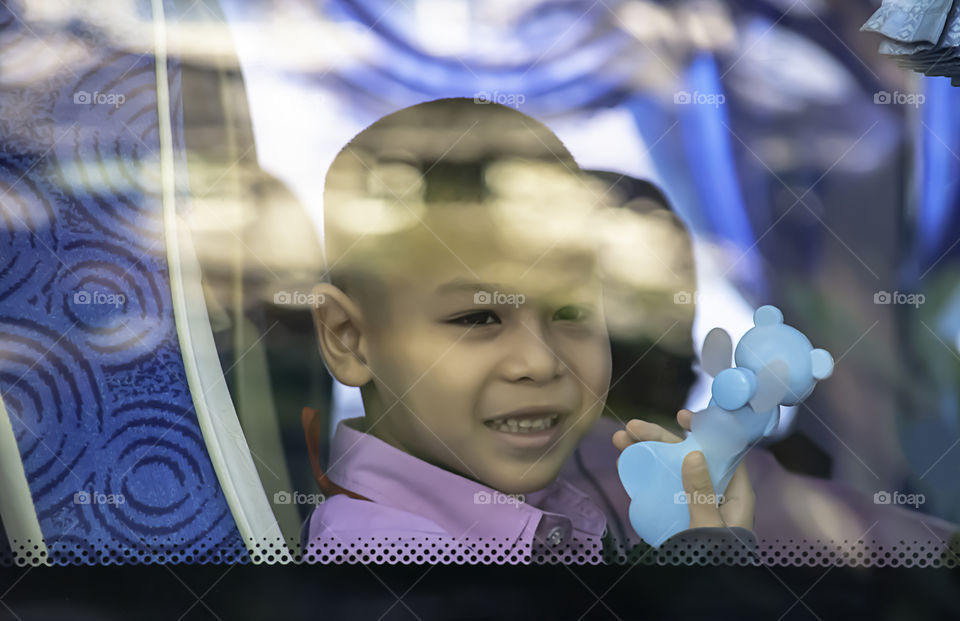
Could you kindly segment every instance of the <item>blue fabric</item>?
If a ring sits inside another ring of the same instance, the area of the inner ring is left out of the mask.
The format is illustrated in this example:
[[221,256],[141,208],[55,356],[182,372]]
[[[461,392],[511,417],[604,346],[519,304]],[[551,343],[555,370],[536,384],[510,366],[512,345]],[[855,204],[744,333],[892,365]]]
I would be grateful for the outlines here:
[[744,204],[740,183],[734,163],[732,137],[723,87],[712,55],[704,54],[694,59],[687,70],[686,82],[692,94],[703,94],[714,98],[716,105],[703,104],[678,106],[680,123],[690,170],[695,171],[692,180],[696,187],[700,204],[709,221],[709,230],[722,238],[735,243],[744,253],[742,263],[746,268],[747,280],[753,293],[761,299],[767,295],[765,283],[759,271],[759,258],[754,243],[756,239]]
[[884,0],[881,7],[875,12],[864,26],[863,30],[877,32],[893,40],[906,43],[926,42],[934,44],[939,40],[947,22],[947,16],[954,3],[950,0]]
[[[159,191],[159,141],[154,58],[105,49],[74,75],[66,71],[22,89],[1,89],[0,156],[0,388],[14,431],[42,530],[54,561],[67,561],[70,550],[100,541],[129,549],[160,548],[196,558],[203,550],[240,551],[244,548],[206,450],[187,384],[172,312]],[[178,64],[170,62],[175,132],[182,132]],[[3,7],[0,20],[7,33],[23,26]],[[97,544],[97,553],[106,554],[104,544]]]
[[[354,95],[357,104],[368,108],[374,99],[382,106],[375,119],[387,111],[442,97],[521,94],[534,115],[590,108],[621,99],[630,91],[624,81],[630,67],[612,61],[637,44],[624,30],[605,30],[600,37],[595,29],[608,15],[606,7],[580,2],[554,3],[529,11],[503,33],[502,47],[515,51],[509,60],[493,59],[481,51],[466,53],[455,58],[430,54],[417,42],[417,33],[410,23],[411,15],[400,6],[386,12],[382,3],[365,0],[343,0],[324,4],[320,9],[332,19],[354,21],[375,34],[383,50],[369,62],[347,63],[331,72],[324,71],[314,77],[339,82],[342,93]],[[559,42],[555,41],[558,32],[565,33]],[[228,0],[225,4],[237,4],[237,0]]]
[[922,274],[932,268],[949,252],[960,257],[960,249],[955,244],[960,227],[960,162],[956,155],[960,150],[960,118],[956,115],[960,105],[960,90],[953,88],[943,80],[925,77],[924,82],[926,102],[921,111],[923,121],[919,131],[920,165],[921,177],[919,185],[920,200],[917,219],[917,241],[919,269]]
[[884,37],[879,48],[880,52],[898,60],[901,66],[934,76],[950,77],[954,86],[960,85],[960,12],[960,3],[955,0],[884,0],[883,4],[863,26],[861,30],[878,33]]

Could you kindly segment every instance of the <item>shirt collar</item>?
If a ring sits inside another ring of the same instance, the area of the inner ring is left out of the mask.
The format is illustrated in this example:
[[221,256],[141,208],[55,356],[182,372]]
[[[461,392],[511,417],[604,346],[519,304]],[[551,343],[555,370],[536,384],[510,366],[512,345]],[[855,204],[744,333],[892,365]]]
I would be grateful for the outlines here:
[[430,519],[455,538],[491,538],[508,543],[514,543],[531,523],[535,527],[545,515],[569,520],[573,528],[598,536],[604,531],[605,520],[588,496],[564,481],[556,481],[542,490],[527,494],[524,502],[475,481],[425,462],[351,426],[362,424],[363,418],[340,421],[332,442],[328,477],[343,488],[362,495],[374,502],[412,512]]

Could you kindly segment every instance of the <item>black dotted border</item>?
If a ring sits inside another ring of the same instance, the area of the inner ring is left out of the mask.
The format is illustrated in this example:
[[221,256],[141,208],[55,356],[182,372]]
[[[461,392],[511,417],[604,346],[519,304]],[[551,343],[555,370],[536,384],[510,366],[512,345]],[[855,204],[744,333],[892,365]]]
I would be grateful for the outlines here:
[[311,543],[304,551],[296,541],[260,541],[249,550],[241,544],[234,545],[177,542],[155,538],[136,545],[128,541],[99,540],[87,542],[63,541],[45,542],[46,550],[29,540],[21,542],[14,540],[10,549],[0,550],[0,566],[77,565],[196,564],[495,564],[550,564],[737,565],[892,567],[956,567],[960,558],[960,540],[948,544],[932,540],[883,545],[868,541],[830,541],[760,540],[753,549],[730,537],[702,538],[693,543],[667,543],[657,550],[643,543],[628,550],[621,546],[571,543],[553,547],[538,545],[531,551],[516,551],[512,543],[492,539],[425,536],[400,538],[370,537],[349,541]]

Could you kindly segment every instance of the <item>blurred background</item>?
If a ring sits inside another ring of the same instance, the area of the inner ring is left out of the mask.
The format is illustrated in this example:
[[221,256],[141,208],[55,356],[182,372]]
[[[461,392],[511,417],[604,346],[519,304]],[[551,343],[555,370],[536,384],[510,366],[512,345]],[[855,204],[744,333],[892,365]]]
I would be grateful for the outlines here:
[[[673,293],[674,325],[624,344],[620,368],[631,373],[611,398],[611,419],[641,416],[668,423],[678,407],[703,408],[709,387],[693,360],[705,333],[717,325],[740,337],[760,304],[773,304],[817,346],[833,352],[837,370],[804,404],[784,411],[779,429],[754,456],[760,538],[856,539],[868,533],[885,541],[948,541],[960,516],[960,401],[960,116],[960,96],[948,79],[909,73],[877,53],[879,37],[859,30],[880,5],[869,0],[512,1],[428,0],[63,2],[9,0],[0,9],[0,390],[18,455],[20,481],[5,488],[4,527],[51,537],[210,537],[234,546],[258,518],[238,518],[249,497],[251,513],[270,511],[288,542],[313,507],[276,494],[318,491],[305,452],[301,408],[319,410],[327,439],[338,421],[361,413],[358,391],[333,383],[317,354],[309,312],[309,285],[323,276],[323,175],[339,149],[356,133],[385,114],[422,101],[455,96],[509,105],[545,123],[560,136],[582,168],[657,183],[692,236],[697,285]],[[74,494],[87,488],[134,497],[118,515],[75,502]],[[194,296],[189,265],[169,270],[170,240],[185,229],[197,267]],[[202,307],[216,361],[198,340],[184,341],[182,325],[189,309]],[[230,491],[232,452],[258,474],[263,490]],[[233,449],[228,444],[202,411],[238,425],[244,436]],[[649,372],[676,369],[668,389],[652,394]],[[35,523],[11,508],[25,493],[36,507]],[[924,502],[897,506],[875,495],[896,492]]]

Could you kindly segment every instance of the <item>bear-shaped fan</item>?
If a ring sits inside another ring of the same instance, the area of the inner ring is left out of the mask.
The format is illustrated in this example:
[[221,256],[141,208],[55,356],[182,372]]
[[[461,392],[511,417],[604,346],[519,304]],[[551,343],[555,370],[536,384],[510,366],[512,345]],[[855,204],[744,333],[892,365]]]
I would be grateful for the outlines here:
[[[832,357],[826,350],[814,348],[801,332],[783,323],[783,316],[778,308],[766,304],[755,311],[753,327],[742,336],[734,354],[730,336],[721,328],[714,328],[705,338],[701,356],[701,366],[713,379],[708,407],[692,415],[690,434],[680,443],[647,441],[635,443],[623,451],[618,460],[618,471],[621,481],[631,500],[629,515],[632,528],[647,542],[657,548],[669,537],[689,527],[689,513],[681,477],[681,467],[684,457],[692,451],[703,451],[715,492],[722,495],[737,467],[749,448],[776,429],[779,421],[779,405],[796,405],[809,396],[817,382],[830,376],[834,365]],[[730,367],[732,354],[737,366]]]

